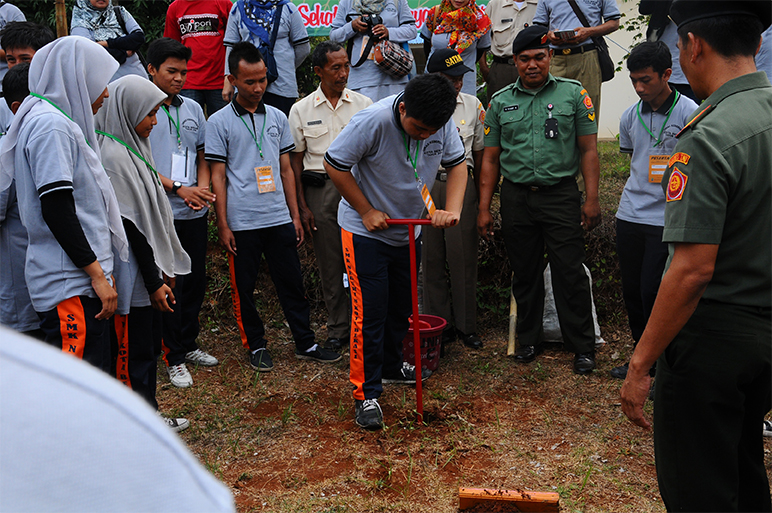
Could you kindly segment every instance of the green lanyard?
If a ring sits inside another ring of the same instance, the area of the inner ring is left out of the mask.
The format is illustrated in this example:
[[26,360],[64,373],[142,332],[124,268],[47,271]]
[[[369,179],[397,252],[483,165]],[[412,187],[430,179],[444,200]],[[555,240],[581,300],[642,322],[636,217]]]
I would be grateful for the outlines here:
[[417,164],[418,154],[420,150],[421,140],[418,140],[415,152],[412,157],[409,150],[409,138],[403,132],[403,138],[405,142],[405,146],[408,160],[409,160],[413,168],[415,177],[417,181],[421,181],[417,172]]
[[249,128],[242,116],[238,116],[239,118],[247,129],[250,134],[255,142],[259,151],[260,157],[263,160],[262,144],[264,132],[265,125],[267,116],[267,111],[264,115],[263,123],[261,131],[261,135],[259,143],[255,134]]
[[176,108],[176,114],[177,120],[176,125],[165,105],[162,104],[161,107],[164,111],[169,119],[171,124],[173,125],[176,131],[177,137],[178,149],[182,148],[181,147],[180,122],[179,121],[179,107]]
[[637,116],[641,123],[652,138],[656,140],[654,147],[657,147],[662,142],[661,138],[665,127],[680,96],[680,94],[677,90],[674,101],[667,113],[666,117],[663,123],[658,137],[655,136],[651,130],[646,124],[643,119],[640,112],[640,107],[643,101],[639,101],[636,107]]
[[[38,98],[45,101],[57,109],[71,121],[75,123],[74,119],[68,114],[64,110],[49,99],[43,96],[36,93],[30,93],[31,96]],[[85,139],[85,133],[84,138],[88,146],[91,147],[91,144],[88,139]]]
[[158,184],[162,185],[159,177],[157,171],[153,167],[141,154],[131,147],[126,143],[113,135],[99,130],[95,130],[96,134],[102,135],[111,139],[117,142],[127,148],[131,152],[143,161],[151,171],[155,174]]

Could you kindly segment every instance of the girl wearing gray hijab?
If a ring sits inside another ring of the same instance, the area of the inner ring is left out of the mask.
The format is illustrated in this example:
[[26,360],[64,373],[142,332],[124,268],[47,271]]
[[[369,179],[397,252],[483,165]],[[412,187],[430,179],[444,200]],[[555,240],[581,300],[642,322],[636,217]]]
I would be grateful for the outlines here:
[[20,216],[27,230],[29,239],[25,265],[26,282],[35,311],[39,314],[47,343],[109,372],[110,366],[109,320],[116,308],[117,297],[112,279],[115,257],[128,259],[128,247],[115,194],[101,164],[94,128],[94,116],[107,93],[106,85],[119,65],[99,45],[81,37],[70,36],[58,39],[38,50],[29,67],[29,96],[24,100],[0,146],[0,190],[6,190],[15,179]]
[[[119,264],[115,272],[119,290],[118,309],[115,318],[115,331],[118,341],[118,354],[116,376],[141,395],[156,409],[156,361],[161,352],[161,312],[170,312],[175,300],[169,284],[176,276],[190,273],[190,259],[181,246],[174,227],[172,211],[155,168],[148,136],[156,123],[156,114],[161,103],[168,96],[147,79],[129,74],[108,85],[109,97],[95,119],[97,137],[104,167],[114,188],[130,247],[128,262]],[[177,419],[166,419],[173,423]]]

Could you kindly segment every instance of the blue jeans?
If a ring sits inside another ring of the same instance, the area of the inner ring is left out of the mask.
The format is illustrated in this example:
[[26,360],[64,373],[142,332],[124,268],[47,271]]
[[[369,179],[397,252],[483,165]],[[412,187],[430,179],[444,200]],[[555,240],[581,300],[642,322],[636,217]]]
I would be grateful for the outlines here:
[[182,95],[195,101],[204,109],[207,116],[209,116],[223,107],[228,104],[222,98],[222,89],[208,90],[183,89],[181,92]]

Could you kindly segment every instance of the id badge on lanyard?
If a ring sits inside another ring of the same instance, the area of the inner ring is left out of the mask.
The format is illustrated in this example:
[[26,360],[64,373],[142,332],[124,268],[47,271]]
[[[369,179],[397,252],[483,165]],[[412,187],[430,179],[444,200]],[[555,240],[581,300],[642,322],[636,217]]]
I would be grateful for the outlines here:
[[192,166],[195,165],[195,159],[190,158],[188,147],[183,149],[178,149],[172,153],[171,174],[171,181],[178,181],[184,185],[187,185],[191,183],[192,173]]
[[409,138],[403,134],[408,159],[412,166],[414,173],[416,183],[416,187],[421,196],[427,211],[431,217],[435,213],[436,208],[427,185],[423,181],[419,176],[417,172],[417,164],[418,156],[420,151],[421,141],[417,141],[417,145],[415,153],[412,157],[409,150]]
[[273,175],[271,161],[264,161],[261,166],[255,167],[255,171],[258,184],[259,193],[261,194],[276,191],[276,186]]

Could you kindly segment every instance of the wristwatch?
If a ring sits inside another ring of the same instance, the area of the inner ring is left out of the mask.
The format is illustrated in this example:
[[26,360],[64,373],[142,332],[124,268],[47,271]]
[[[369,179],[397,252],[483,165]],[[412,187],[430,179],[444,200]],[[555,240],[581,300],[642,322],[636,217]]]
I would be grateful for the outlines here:
[[182,186],[181,182],[177,181],[173,181],[173,186],[171,190],[172,193],[176,193]]

